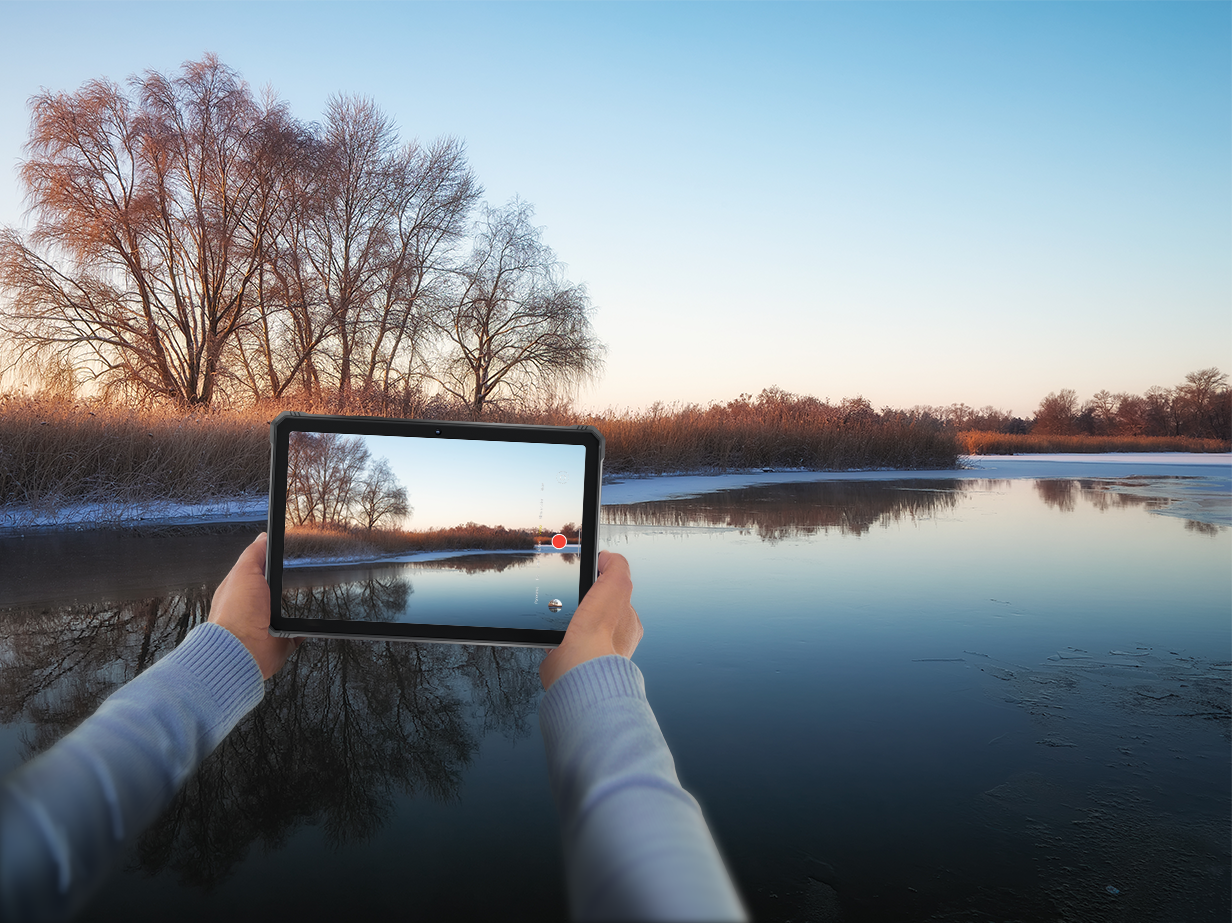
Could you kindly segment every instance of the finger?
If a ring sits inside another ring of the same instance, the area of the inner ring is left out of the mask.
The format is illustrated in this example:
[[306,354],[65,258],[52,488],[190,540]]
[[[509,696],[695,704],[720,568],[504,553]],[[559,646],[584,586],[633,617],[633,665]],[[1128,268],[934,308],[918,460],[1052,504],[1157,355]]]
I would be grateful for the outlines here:
[[264,577],[267,546],[267,534],[263,531],[241,553],[237,561],[237,567],[246,570],[259,570]]
[[629,563],[624,556],[613,552],[601,551],[598,558],[598,576],[595,583],[602,581],[609,582],[623,579],[631,582],[631,575]]

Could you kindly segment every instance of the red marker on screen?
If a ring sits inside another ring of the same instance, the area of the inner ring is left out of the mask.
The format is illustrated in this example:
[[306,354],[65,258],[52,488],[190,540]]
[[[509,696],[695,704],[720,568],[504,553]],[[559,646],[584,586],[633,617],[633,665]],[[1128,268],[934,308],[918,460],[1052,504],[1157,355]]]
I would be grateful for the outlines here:
[[562,534],[555,534],[552,539],[552,546],[556,549],[563,549],[567,543],[566,537]]

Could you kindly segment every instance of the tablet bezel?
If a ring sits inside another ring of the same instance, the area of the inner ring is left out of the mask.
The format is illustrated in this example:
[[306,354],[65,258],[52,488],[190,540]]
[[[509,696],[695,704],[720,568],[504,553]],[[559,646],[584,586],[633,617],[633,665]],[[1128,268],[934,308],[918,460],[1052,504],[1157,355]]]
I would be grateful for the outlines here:
[[315,637],[507,645],[551,648],[560,645],[565,630],[531,629],[285,617],[281,610],[283,583],[283,553],[287,492],[288,439],[291,432],[329,433],[371,436],[406,436],[488,442],[540,443],[582,446],[586,449],[580,555],[579,603],[597,577],[598,529],[604,438],[594,426],[540,426],[310,414],[291,411],[280,413],[271,423],[271,455],[266,574],[270,589],[271,635],[283,637]]

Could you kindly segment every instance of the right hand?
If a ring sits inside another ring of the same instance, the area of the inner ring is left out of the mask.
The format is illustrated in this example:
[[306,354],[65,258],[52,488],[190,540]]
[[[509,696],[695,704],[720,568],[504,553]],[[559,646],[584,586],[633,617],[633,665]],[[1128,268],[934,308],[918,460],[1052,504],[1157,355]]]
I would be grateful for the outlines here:
[[562,675],[573,667],[596,657],[614,654],[630,658],[643,635],[643,627],[631,603],[632,583],[628,561],[621,555],[603,550],[598,557],[599,575],[574,614],[561,644],[546,656],[539,669],[542,684],[546,691]]

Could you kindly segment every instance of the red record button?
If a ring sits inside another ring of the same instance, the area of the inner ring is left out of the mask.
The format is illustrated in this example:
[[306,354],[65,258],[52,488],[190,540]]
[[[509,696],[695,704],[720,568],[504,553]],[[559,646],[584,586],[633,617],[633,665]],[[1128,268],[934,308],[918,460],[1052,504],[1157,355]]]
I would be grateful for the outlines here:
[[567,543],[566,537],[562,534],[555,534],[552,539],[552,544],[555,549],[563,549]]

